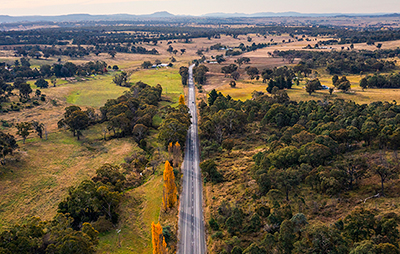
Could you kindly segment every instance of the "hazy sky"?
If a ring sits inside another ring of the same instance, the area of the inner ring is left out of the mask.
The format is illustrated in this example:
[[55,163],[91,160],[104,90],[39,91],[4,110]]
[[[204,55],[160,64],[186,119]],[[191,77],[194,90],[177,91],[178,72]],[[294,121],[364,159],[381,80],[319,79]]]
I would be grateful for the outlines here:
[[136,14],[147,14],[159,11],[167,11],[174,14],[178,14],[199,15],[214,12],[241,12],[245,13],[264,12],[278,12],[293,11],[305,13],[372,13],[385,12],[387,13],[400,12],[400,0],[0,0],[0,15],[54,15],[78,13],[101,14],[115,14],[119,13]]

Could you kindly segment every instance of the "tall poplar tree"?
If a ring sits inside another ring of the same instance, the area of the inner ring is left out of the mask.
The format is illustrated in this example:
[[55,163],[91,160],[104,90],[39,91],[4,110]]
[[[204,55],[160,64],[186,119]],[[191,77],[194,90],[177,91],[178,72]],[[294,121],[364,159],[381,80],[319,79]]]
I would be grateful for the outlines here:
[[152,223],[152,236],[153,250],[153,254],[162,254],[167,253],[167,245],[163,236],[162,232],[162,228],[159,222],[156,224],[155,225],[153,221]]
[[163,195],[163,206],[164,210],[174,207],[177,202],[177,188],[175,182],[175,178],[172,166],[170,165],[169,161],[165,161],[165,167],[163,175],[164,182]]

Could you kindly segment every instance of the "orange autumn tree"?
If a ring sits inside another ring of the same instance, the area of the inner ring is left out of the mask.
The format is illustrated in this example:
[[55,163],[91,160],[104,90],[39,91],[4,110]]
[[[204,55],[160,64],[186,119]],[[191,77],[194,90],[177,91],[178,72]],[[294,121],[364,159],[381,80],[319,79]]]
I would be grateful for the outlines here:
[[153,254],[166,254],[167,252],[167,245],[163,236],[162,232],[162,228],[159,222],[156,224],[155,225],[153,221],[151,226],[152,228],[152,236],[153,250]]
[[168,146],[169,161],[170,160],[174,159],[173,158],[172,155],[173,157],[173,144],[171,141]]
[[178,167],[181,160],[182,155],[181,151],[181,147],[179,143],[177,141],[175,145],[174,144],[172,151],[173,149],[173,163],[175,167]]
[[172,166],[170,165],[169,161],[165,161],[165,167],[163,175],[164,182],[163,195],[163,206],[164,210],[174,207],[177,202],[177,188],[175,182],[175,178]]
[[183,94],[182,93],[179,97],[179,104],[181,105],[185,105],[185,99]]

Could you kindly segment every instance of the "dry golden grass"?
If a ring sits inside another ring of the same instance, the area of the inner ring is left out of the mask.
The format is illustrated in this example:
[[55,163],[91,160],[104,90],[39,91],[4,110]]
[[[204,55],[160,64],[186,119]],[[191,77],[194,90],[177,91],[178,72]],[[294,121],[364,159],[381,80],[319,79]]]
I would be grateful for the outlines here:
[[96,169],[105,163],[121,163],[125,157],[129,155],[136,149],[136,144],[128,138],[108,141],[100,141],[101,133],[99,127],[93,127],[89,130],[84,132],[85,138],[79,142],[69,132],[59,132],[50,134],[47,141],[35,137],[28,139],[25,145],[19,143],[19,148],[14,158],[10,159],[2,170],[0,189],[0,204],[2,208],[0,211],[1,231],[12,224],[23,221],[32,216],[38,216],[42,219],[50,219],[55,215],[58,203],[67,195],[67,188],[76,185],[83,180],[90,179],[94,174]]

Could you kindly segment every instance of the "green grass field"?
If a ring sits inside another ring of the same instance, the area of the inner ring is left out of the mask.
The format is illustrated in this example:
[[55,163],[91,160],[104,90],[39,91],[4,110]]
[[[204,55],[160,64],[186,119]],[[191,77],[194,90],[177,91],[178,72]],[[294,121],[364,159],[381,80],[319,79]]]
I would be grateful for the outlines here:
[[130,82],[135,83],[141,81],[150,85],[154,86],[158,84],[162,86],[163,90],[162,94],[167,97],[171,100],[172,104],[171,106],[177,106],[180,94],[183,94],[183,89],[181,83],[181,78],[179,74],[179,69],[175,67],[173,68],[168,68],[154,69],[142,70],[133,72],[130,78]]
[[112,98],[116,98],[123,94],[124,91],[128,91],[130,89],[123,87],[117,86],[112,82],[113,74],[107,74],[105,75],[99,75],[91,78],[85,81],[81,81],[70,85],[74,91],[67,96],[67,102],[76,105],[83,106],[87,106],[98,107],[103,106],[108,99]]
[[154,176],[145,184],[135,189],[129,191],[124,194],[124,201],[120,208],[121,209],[120,230],[121,228],[120,239],[121,247],[118,247],[118,236],[115,229],[112,231],[100,237],[100,243],[98,247],[98,253],[129,253],[140,254],[145,253],[152,254],[151,229],[151,222],[157,222],[160,214],[160,209],[162,201],[162,188],[163,190],[162,175],[159,176]]

